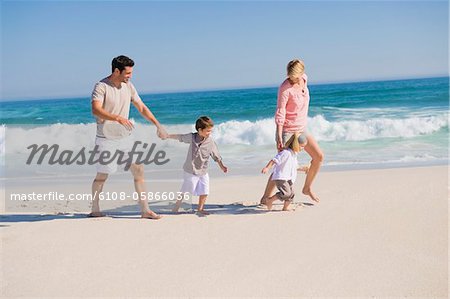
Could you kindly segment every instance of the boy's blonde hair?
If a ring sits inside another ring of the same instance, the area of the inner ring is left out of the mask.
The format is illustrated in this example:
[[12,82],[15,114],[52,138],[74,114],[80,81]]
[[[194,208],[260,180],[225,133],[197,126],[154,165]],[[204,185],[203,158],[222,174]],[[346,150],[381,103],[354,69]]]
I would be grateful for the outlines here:
[[210,128],[214,126],[212,119],[207,116],[202,116],[197,119],[195,127],[198,132],[200,130],[198,129],[203,129]]
[[298,139],[299,135],[300,134],[296,133],[292,135],[285,144],[285,148],[288,149],[288,148],[292,149],[295,153],[297,153],[301,151],[301,147]]
[[303,75],[304,71],[304,63],[302,60],[298,59],[294,59],[289,62],[287,66],[287,74],[290,79],[300,78]]

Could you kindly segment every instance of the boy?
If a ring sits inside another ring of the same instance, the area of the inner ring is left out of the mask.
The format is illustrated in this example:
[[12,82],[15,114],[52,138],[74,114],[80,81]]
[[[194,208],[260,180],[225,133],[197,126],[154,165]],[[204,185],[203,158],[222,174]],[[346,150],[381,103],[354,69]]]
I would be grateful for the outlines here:
[[[209,213],[203,209],[209,192],[209,176],[207,172],[208,168],[209,157],[211,156],[215,162],[217,162],[224,173],[228,173],[228,168],[224,166],[216,144],[210,135],[211,135],[214,124],[212,120],[207,116],[203,116],[197,119],[195,127],[197,131],[196,133],[180,134],[169,134],[168,138],[180,140],[180,142],[189,143],[190,145],[185,162],[183,167],[184,171],[184,179],[181,192],[188,192],[195,196],[199,196],[198,213],[202,215],[209,215]],[[173,212],[178,212],[182,202],[181,200],[177,200]]]

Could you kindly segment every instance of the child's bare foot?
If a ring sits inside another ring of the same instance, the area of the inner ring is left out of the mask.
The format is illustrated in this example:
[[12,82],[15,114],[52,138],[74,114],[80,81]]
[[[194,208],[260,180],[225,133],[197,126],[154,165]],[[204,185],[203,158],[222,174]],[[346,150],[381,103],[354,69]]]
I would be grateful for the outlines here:
[[145,212],[141,214],[141,218],[149,219],[158,220],[162,218],[163,217],[159,215],[152,211],[149,211]]
[[302,192],[305,196],[306,195],[310,196],[312,200],[318,203],[320,202],[319,198],[309,189],[303,189]]
[[201,215],[208,216],[206,215],[210,215],[210,212],[208,212],[204,210],[198,210],[197,213]]
[[291,211],[291,209],[289,209],[290,203],[291,202],[287,200],[285,201],[284,202],[282,211]]
[[268,210],[271,211],[273,206],[273,202],[277,199],[275,198],[270,197],[272,198],[267,198],[265,202],[265,204]]

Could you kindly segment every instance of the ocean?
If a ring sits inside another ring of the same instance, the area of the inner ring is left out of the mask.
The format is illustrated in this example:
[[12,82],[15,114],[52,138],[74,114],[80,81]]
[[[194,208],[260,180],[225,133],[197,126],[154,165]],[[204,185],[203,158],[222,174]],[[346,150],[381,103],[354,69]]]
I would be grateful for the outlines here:
[[[324,153],[324,170],[342,169],[392,167],[441,164],[448,163],[449,111],[449,77],[406,80],[309,85],[311,97],[307,131],[315,137]],[[254,173],[262,168],[275,153],[275,133],[274,114],[277,98],[277,87],[246,89],[150,94],[141,94],[142,99],[170,133],[187,133],[193,131],[195,120],[202,115],[208,115],[214,120],[215,126],[213,134],[225,162],[230,168],[230,174]],[[0,137],[2,162],[11,173],[18,175],[24,170],[15,163],[8,165],[15,157],[29,155],[28,144],[58,144],[63,149],[76,149],[83,145],[92,146],[95,134],[94,119],[90,112],[90,89],[83,98],[12,101],[1,103],[1,118],[2,128]],[[150,143],[156,142],[174,156],[170,168],[181,169],[187,146],[174,141],[157,141],[153,126],[148,124],[132,106],[130,116],[136,123],[136,136]],[[307,164],[309,159],[306,153],[300,153],[299,162]],[[90,169],[81,167],[82,172],[93,173]],[[43,172],[51,176],[52,171],[47,170]]]

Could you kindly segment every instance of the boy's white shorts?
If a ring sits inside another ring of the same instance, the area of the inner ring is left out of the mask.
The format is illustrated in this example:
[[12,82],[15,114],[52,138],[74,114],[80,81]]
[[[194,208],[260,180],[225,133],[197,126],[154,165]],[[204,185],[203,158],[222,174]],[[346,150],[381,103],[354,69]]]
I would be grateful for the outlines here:
[[[123,160],[126,160],[128,157],[128,152],[130,152],[134,143],[134,139],[130,136],[120,139],[111,139],[96,137],[95,141],[95,145],[98,145],[98,151],[100,152],[107,151],[111,153],[111,158],[116,151],[120,151],[124,152]],[[103,165],[97,162],[96,164],[97,172],[102,173],[110,174],[115,173],[118,169],[123,170],[125,166],[125,163],[119,165],[117,159],[107,164]],[[95,159],[98,159],[100,154],[98,152],[95,156]],[[109,160],[108,158],[104,160]]]
[[209,175],[207,174],[199,176],[186,172],[184,172],[184,177],[183,184],[181,188],[180,192],[184,193],[187,192],[191,193],[193,196],[208,195],[209,193]]

